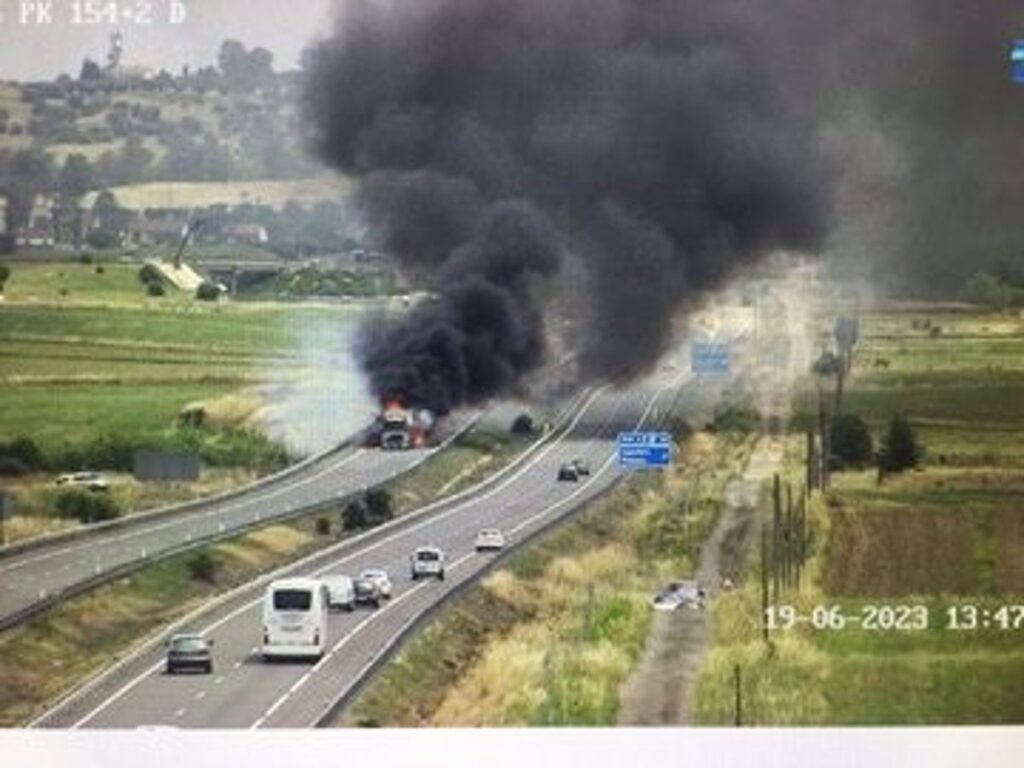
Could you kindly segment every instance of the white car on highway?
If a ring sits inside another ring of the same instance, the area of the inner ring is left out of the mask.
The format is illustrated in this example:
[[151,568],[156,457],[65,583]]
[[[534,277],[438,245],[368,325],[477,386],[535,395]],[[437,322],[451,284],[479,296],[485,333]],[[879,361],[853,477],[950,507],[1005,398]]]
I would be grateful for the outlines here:
[[341,608],[348,611],[354,610],[356,602],[355,587],[352,577],[342,574],[331,574],[323,576],[321,580],[327,589],[329,608]]
[[423,546],[416,549],[411,558],[411,576],[413,580],[417,580],[421,577],[435,577],[443,581],[445,577],[445,556],[441,549],[435,546]]
[[490,550],[500,550],[504,548],[505,544],[505,539],[501,530],[497,529],[482,529],[477,535],[475,543],[475,548],[478,552]]
[[386,571],[381,569],[364,569],[358,578],[372,581],[377,585],[381,595],[385,599],[390,599],[392,595],[392,584]]
[[84,471],[80,472],[68,473],[57,476],[56,485],[64,485],[82,487],[95,491],[106,490],[109,488],[109,483],[105,476],[98,472],[90,471]]

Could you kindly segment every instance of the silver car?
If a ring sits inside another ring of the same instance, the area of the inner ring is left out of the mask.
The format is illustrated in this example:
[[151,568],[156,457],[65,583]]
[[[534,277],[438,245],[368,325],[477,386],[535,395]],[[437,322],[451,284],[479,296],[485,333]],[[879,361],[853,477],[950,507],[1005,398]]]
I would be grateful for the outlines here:
[[707,590],[697,580],[682,580],[671,582],[651,599],[652,606],[655,610],[672,611],[685,607],[696,610],[701,610],[706,607],[708,598]]
[[392,595],[392,584],[386,571],[381,569],[364,569],[360,575],[360,579],[373,581],[377,586],[383,599],[390,599]]

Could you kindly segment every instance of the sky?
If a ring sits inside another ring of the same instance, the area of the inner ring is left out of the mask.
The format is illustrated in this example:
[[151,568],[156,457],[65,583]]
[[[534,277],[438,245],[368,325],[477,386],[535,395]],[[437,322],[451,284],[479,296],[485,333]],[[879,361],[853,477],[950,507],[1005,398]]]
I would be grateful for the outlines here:
[[[295,68],[301,52],[311,40],[330,31],[331,9],[337,0],[141,0],[49,0],[50,16],[30,14],[31,22],[21,22],[22,5],[27,4],[39,9],[47,0],[0,0],[0,80],[50,80],[63,72],[76,77],[86,56],[103,63],[111,34],[116,31],[124,35],[123,63],[180,72],[182,65],[198,66],[215,63],[220,44],[227,38],[239,39],[247,48],[262,46],[273,52],[275,69]],[[119,12],[133,13],[149,7],[149,24],[143,24],[140,20],[87,24],[82,13],[88,5],[103,9],[116,5]],[[185,8],[185,21],[177,24],[168,20],[172,1]]]

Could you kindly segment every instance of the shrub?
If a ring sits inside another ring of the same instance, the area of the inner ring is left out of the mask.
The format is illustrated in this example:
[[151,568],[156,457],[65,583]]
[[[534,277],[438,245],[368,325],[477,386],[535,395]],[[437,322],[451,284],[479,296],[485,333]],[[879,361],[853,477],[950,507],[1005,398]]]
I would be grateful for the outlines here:
[[728,432],[749,433],[757,431],[760,427],[761,421],[759,412],[751,406],[743,404],[729,404],[716,409],[711,427],[713,432]]
[[144,284],[147,284],[153,282],[162,282],[162,276],[159,270],[150,264],[145,264],[140,269],[138,275],[139,281]]
[[0,477],[15,477],[28,474],[30,470],[22,461],[16,458],[8,456],[0,457]]
[[325,517],[318,517],[315,524],[315,531],[317,535],[324,536],[330,535],[331,531],[331,524],[329,519]]
[[29,471],[45,469],[45,460],[41,450],[31,438],[21,436],[8,443],[0,444],[0,458],[16,460]]
[[111,497],[105,494],[77,489],[62,490],[56,498],[55,507],[61,517],[69,519],[75,519],[84,524],[90,524],[115,519],[121,514],[117,505]]
[[535,428],[533,419],[531,415],[525,412],[519,414],[513,421],[510,428],[511,433],[518,435],[529,435],[533,433]]
[[841,466],[848,466],[858,468],[864,468],[871,463],[873,456],[873,442],[868,425],[862,418],[854,414],[846,413],[839,415],[834,421],[831,431],[831,448],[833,456],[839,460]]
[[220,570],[220,565],[206,549],[198,552],[189,559],[186,566],[190,577],[194,580],[205,582],[211,584],[215,583],[218,571]]
[[94,270],[96,274],[100,274],[100,275],[105,273],[105,268],[101,265],[97,265]]
[[368,513],[366,505],[362,499],[355,499],[347,504],[342,514],[342,526],[344,531],[351,531],[360,530],[367,527],[368,523]]
[[394,515],[391,495],[386,489],[372,489],[367,491],[364,497],[364,501],[367,512],[367,523],[372,527],[392,519]]
[[146,284],[146,292],[149,296],[156,297],[160,297],[166,295],[166,290],[163,284],[159,282],[150,282]]
[[87,252],[82,252],[79,256],[79,263],[83,265],[89,265],[93,263],[93,257],[91,253]]
[[196,298],[205,301],[216,301],[220,297],[221,291],[217,285],[209,281],[205,281],[196,288]]
[[878,468],[881,473],[897,473],[917,466],[923,457],[923,447],[918,443],[915,431],[907,418],[898,414],[891,419],[888,431],[884,439],[877,458]]
[[91,247],[102,250],[117,247],[120,242],[116,234],[107,230],[99,229],[89,231],[85,238],[85,242]]
[[[10,278],[11,270],[9,266],[5,264],[0,264],[0,291],[2,291],[6,281]],[[3,253],[2,247],[0,247],[0,253]],[[4,236],[0,235],[0,239]]]

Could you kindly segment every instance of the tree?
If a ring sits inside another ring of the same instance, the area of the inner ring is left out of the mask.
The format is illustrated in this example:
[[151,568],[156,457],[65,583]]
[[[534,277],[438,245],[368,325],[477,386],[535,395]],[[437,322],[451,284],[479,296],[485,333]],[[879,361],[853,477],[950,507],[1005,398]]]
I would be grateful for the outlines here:
[[359,530],[368,526],[368,513],[366,505],[364,501],[360,499],[355,499],[347,504],[343,512],[342,519],[342,526],[344,530],[349,531]]
[[215,301],[219,298],[221,291],[219,287],[214,283],[208,281],[204,281],[196,288],[196,298],[205,301]]
[[51,162],[44,153],[33,150],[21,150],[12,154],[0,154],[0,195],[7,197],[6,222],[6,231],[12,234],[29,224],[30,215],[37,196],[51,187]]
[[10,276],[11,270],[9,266],[5,264],[0,264],[0,293],[2,293],[5,285]]
[[840,460],[843,465],[858,468],[864,468],[871,463],[873,456],[873,442],[868,425],[862,418],[854,414],[839,414],[832,425],[831,447],[832,455]]
[[92,166],[84,155],[76,153],[67,157],[57,179],[57,190],[62,197],[74,202],[95,185]]
[[978,272],[970,278],[965,286],[965,292],[969,300],[1003,312],[1010,302],[1011,288],[997,277],[985,272]]
[[907,418],[902,415],[896,415],[891,419],[888,431],[884,438],[877,459],[880,474],[897,473],[917,466],[923,456],[923,449],[918,442],[915,431]]
[[394,517],[391,494],[385,489],[372,489],[366,492],[364,500],[367,511],[367,521],[370,526],[375,526],[393,518]]
[[99,65],[93,60],[86,58],[83,62],[80,72],[79,79],[83,82],[95,83],[103,79],[103,72]]

